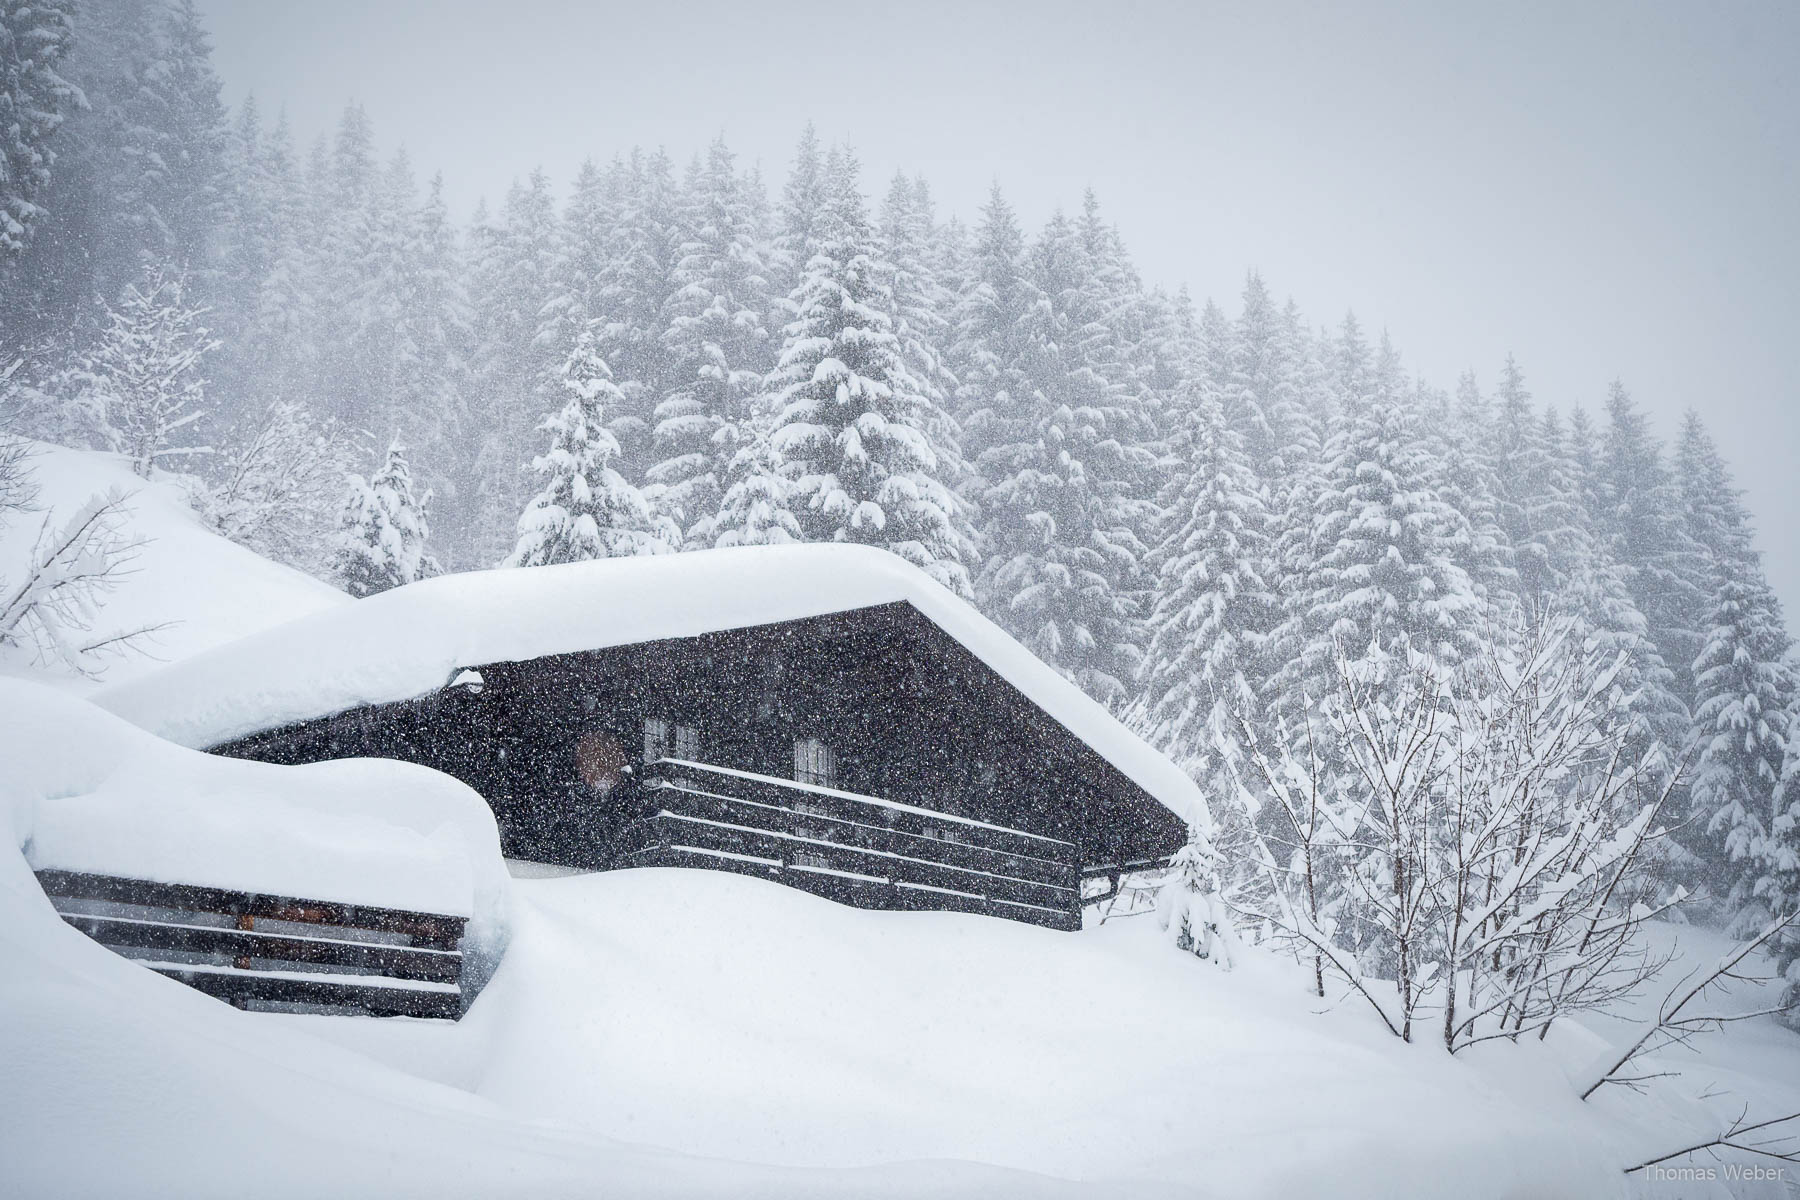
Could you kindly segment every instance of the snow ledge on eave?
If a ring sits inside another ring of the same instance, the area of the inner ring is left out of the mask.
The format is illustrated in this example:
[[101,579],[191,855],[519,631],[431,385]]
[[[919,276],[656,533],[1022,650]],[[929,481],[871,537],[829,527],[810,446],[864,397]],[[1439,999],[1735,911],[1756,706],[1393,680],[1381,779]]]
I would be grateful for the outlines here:
[[837,543],[737,548],[440,576],[312,615],[213,649],[97,694],[96,702],[154,734],[193,748],[207,748],[249,735],[355,708],[410,699],[439,689],[461,668],[751,627],[898,602],[910,604],[1141,788],[1185,820],[1207,811],[1198,789],[1183,771],[977,611],[901,558],[880,550]]

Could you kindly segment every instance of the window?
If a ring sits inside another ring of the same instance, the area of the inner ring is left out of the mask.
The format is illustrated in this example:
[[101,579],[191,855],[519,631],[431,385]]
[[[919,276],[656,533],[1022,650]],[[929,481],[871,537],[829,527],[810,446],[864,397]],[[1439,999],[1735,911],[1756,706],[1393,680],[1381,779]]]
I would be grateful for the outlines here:
[[795,778],[798,782],[820,786],[835,787],[837,775],[835,753],[819,738],[803,738],[795,740]]
[[660,718],[646,718],[644,722],[643,762],[650,763],[668,757],[670,742],[670,723]]
[[643,759],[647,764],[667,757],[691,761],[699,760],[701,752],[698,726],[653,717],[645,719]]

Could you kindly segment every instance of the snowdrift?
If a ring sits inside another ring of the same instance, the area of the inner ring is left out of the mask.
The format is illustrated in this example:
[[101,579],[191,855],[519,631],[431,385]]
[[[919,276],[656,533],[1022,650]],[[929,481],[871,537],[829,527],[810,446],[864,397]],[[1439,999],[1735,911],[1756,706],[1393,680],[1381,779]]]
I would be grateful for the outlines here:
[[973,608],[897,556],[866,546],[824,544],[751,547],[461,574],[425,580],[266,631],[100,693],[99,702],[135,724],[181,744],[201,749],[260,731],[357,707],[408,699],[442,687],[462,668],[793,620],[894,602],[907,602],[1176,814],[1204,821],[1204,803],[1191,778]]
[[[128,579],[99,612],[96,635],[160,625],[142,646],[146,652],[107,659],[104,682],[126,681],[193,654],[286,621],[350,603],[346,595],[298,571],[270,561],[207,530],[198,521],[178,483],[165,478],[144,482],[116,455],[33,442],[29,468],[39,490],[37,511],[14,515],[0,532],[0,581],[19,578],[45,517],[54,529],[94,496],[116,489],[129,494],[124,534],[145,539]],[[0,657],[0,674],[32,674],[30,663],[17,656]],[[47,673],[40,677],[59,684],[87,688],[89,681],[67,673]]]
[[291,768],[213,757],[163,742],[78,698],[23,681],[0,679],[0,815],[31,869],[53,868],[468,916],[472,943],[495,947],[503,934],[507,887],[492,812],[481,797],[456,780],[419,766],[383,760],[351,760]]

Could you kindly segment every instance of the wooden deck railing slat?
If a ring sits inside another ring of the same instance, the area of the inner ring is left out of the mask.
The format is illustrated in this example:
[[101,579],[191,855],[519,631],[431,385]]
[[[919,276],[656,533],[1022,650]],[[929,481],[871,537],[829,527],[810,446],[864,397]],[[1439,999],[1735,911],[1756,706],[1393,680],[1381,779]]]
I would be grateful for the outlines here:
[[[976,912],[1062,929],[1080,928],[1080,868],[1074,845],[985,824],[931,820],[931,815],[756,777],[665,760],[646,768],[646,813],[619,833],[612,851],[616,865],[700,865],[770,878],[858,906]],[[958,841],[931,834],[952,831]]]
[[[35,874],[65,922],[105,947],[149,969],[241,1007],[251,1003],[281,1003],[391,1015],[456,1019],[462,1009],[460,942],[467,922],[465,917],[48,869]],[[257,927],[260,920],[319,929],[318,935]],[[127,912],[74,911],[73,906],[122,905]],[[205,923],[220,916],[235,918],[234,927]],[[405,937],[411,944],[396,944],[383,938]]]

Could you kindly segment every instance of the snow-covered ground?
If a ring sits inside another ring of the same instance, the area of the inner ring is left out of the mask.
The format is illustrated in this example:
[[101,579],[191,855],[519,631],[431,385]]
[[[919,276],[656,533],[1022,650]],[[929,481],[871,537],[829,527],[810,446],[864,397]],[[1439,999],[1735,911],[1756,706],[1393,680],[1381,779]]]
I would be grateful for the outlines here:
[[[208,648],[308,614],[350,602],[345,594],[296,570],[265,559],[208,531],[195,517],[179,484],[165,478],[147,482],[137,477],[121,457],[34,442],[30,467],[38,488],[37,511],[16,516],[0,528],[0,581],[19,579],[46,517],[53,530],[93,497],[117,489],[129,496],[122,534],[145,540],[128,577],[99,613],[95,635],[155,626],[158,630],[143,642],[146,653],[109,658],[101,683],[121,683]],[[28,674],[51,683],[86,689],[93,682],[70,672],[35,670],[28,655],[0,652],[0,675]]]
[[[1419,1197],[1792,1196],[1790,1184],[1627,1181],[1619,1168],[1750,1102],[1755,1113],[1800,1109],[1800,1039],[1763,1017],[1660,1060],[1679,1075],[1584,1105],[1567,1081],[1638,1012],[1521,1047],[1494,1043],[1462,1056],[1394,1040],[1353,1001],[1321,1006],[1292,964],[1252,949],[1229,974],[1173,949],[1148,915],[1071,935],[956,913],[862,913],[758,879],[673,869],[573,875],[518,865],[509,878],[465,788],[399,763],[287,768],[214,759],[158,741],[77,697],[14,682],[0,691],[0,903],[0,1196],[841,1196]],[[121,959],[61,923],[30,874],[32,864],[151,870],[229,885],[230,870],[288,871],[284,884],[398,890],[454,905],[458,886],[509,931],[504,960],[460,1023],[243,1013]],[[155,535],[117,619],[178,618],[162,653],[192,653],[254,627],[336,602],[329,590],[216,541],[152,488],[137,515]],[[102,457],[49,451],[72,504],[113,466]],[[1717,958],[1725,942],[1709,931],[1660,926],[1691,963]],[[358,856],[373,846],[401,866],[382,879]],[[1738,1098],[1692,1099],[1715,1084]],[[8,540],[1,575],[22,552]]]

